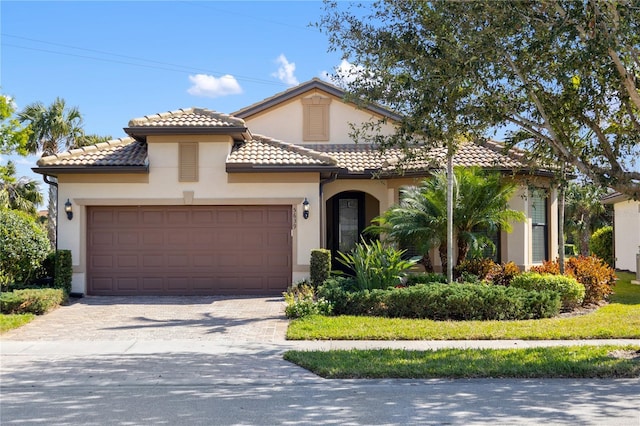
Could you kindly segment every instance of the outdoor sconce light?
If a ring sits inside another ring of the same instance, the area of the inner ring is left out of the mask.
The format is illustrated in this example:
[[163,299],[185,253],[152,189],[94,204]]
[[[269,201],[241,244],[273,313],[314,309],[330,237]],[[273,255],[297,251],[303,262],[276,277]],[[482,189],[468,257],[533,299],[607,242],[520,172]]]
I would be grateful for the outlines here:
[[308,219],[309,215],[309,212],[310,204],[306,196],[302,204],[303,206],[303,217],[304,219]]
[[72,204],[69,199],[68,199],[66,203],[64,205],[64,209],[67,215],[68,220],[71,220],[73,217]]

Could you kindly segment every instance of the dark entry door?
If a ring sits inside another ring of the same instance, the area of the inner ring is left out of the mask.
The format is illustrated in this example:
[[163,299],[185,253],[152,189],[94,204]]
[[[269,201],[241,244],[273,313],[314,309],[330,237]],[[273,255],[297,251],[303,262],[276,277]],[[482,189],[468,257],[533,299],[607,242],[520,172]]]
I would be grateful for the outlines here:
[[364,193],[360,192],[344,192],[333,197],[332,216],[332,225],[331,230],[332,234],[329,239],[334,257],[334,268],[341,269],[345,269],[340,263],[335,261],[335,257],[338,251],[345,253],[351,251],[359,241],[365,225]]

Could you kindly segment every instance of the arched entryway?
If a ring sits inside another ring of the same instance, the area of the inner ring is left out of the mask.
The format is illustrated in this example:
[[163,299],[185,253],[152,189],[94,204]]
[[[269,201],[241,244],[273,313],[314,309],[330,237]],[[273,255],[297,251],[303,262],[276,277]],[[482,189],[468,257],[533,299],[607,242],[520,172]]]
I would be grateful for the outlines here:
[[[328,199],[326,203],[326,245],[332,252],[334,260],[338,250],[345,253],[353,249],[360,240],[364,229],[371,224],[371,221],[380,214],[380,204],[378,200],[370,194],[360,191],[345,191],[337,194]],[[342,265],[334,261],[333,268],[342,269]]]

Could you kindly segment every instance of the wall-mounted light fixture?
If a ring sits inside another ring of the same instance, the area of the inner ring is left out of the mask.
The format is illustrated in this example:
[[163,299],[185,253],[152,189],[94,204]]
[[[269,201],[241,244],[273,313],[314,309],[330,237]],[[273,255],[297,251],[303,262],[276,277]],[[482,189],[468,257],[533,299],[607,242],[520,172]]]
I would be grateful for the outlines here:
[[306,196],[302,204],[303,208],[303,217],[304,219],[308,219],[309,215],[310,204]]
[[66,202],[64,205],[64,209],[67,215],[68,220],[71,220],[73,217],[72,204],[68,198]]

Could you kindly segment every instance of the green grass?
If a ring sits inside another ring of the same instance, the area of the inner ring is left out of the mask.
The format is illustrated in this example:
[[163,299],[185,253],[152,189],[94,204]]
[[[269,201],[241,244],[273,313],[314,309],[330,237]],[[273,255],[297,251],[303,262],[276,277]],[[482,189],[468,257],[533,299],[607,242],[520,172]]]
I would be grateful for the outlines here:
[[4,333],[8,331],[22,326],[23,325],[28,323],[34,319],[37,316],[33,314],[0,314],[0,333]]
[[[284,354],[285,359],[326,378],[409,378],[413,379],[436,378],[605,378],[640,377],[640,355],[637,346],[571,346],[561,347],[518,349],[445,349],[433,351],[381,350],[301,351],[290,351]],[[619,354],[623,353],[632,358],[620,358],[613,356],[614,350]]]
[[293,340],[473,340],[519,339],[532,340],[630,338],[640,338],[640,286],[630,284],[633,274],[621,272],[609,304],[591,313],[572,317],[517,321],[442,321],[352,316],[327,317],[323,316],[312,316],[292,321],[287,331],[287,338]]

